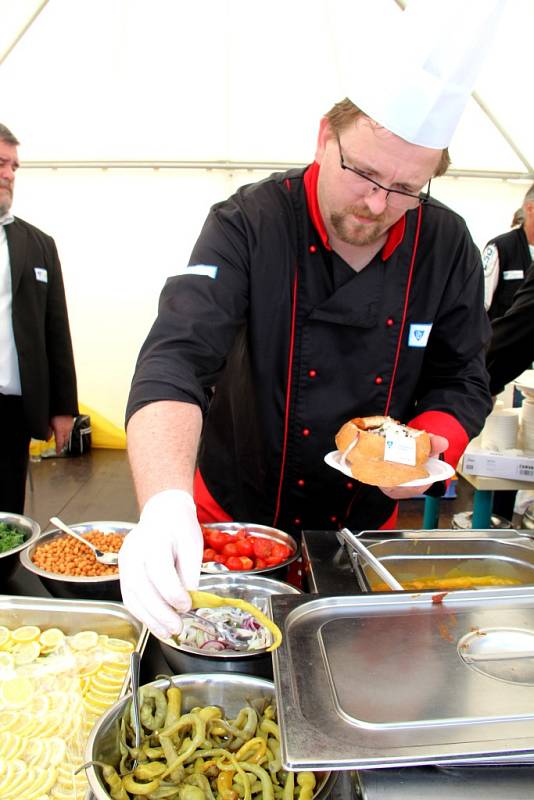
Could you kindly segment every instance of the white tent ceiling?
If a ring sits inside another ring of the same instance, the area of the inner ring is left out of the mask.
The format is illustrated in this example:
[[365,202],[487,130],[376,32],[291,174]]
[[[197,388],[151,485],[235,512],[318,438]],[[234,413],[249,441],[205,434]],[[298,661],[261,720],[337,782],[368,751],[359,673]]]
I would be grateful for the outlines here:
[[[355,48],[360,36],[375,36],[380,59],[380,25],[394,25],[405,0],[270,0],[269,4],[242,0],[200,0],[195,3],[173,0],[0,0],[0,43],[2,112],[24,143],[25,161],[132,161],[304,163],[311,158],[318,119],[342,93],[335,46],[329,23],[329,6],[349,6],[363,22],[354,32]],[[473,99],[451,146],[454,170],[526,175],[534,173],[534,142],[528,80],[531,70],[531,33],[534,28],[534,0],[509,0],[501,25],[501,33],[479,79],[476,95],[492,115],[492,122]],[[508,142],[495,123],[508,134]]]
[[[82,400],[120,425],[135,356],[153,318],[163,279],[184,264],[210,204],[229,194],[239,184],[255,180],[281,166],[308,163],[313,157],[319,119],[343,94],[331,22],[331,4],[357,13],[363,22],[354,30],[354,47],[361,36],[376,37],[376,58],[380,57],[380,26],[395,24],[405,0],[203,0],[0,0],[0,119],[20,138],[23,169],[18,172],[14,211],[55,236],[62,257]],[[509,0],[498,37],[450,148],[453,161],[451,175],[434,182],[433,193],[464,215],[478,245],[506,229],[534,176],[533,112],[530,94],[534,0]]]

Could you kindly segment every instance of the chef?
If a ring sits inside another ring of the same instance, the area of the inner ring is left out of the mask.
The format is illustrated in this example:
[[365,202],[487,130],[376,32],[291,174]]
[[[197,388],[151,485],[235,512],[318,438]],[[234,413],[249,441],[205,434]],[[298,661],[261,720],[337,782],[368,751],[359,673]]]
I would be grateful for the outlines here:
[[[180,613],[191,605],[185,589],[197,586],[203,549],[199,522],[237,520],[268,524],[296,534],[303,529],[394,527],[397,501],[431,487],[383,489],[360,484],[323,463],[339,427],[353,416],[384,414],[432,433],[433,450],[454,466],[470,439],[479,432],[492,406],[483,354],[491,332],[483,304],[483,275],[480,256],[461,217],[431,197],[430,182],[448,168],[448,144],[469,95],[500,3],[476,0],[461,12],[472,35],[448,53],[446,24],[438,45],[421,27],[435,24],[426,11],[404,11],[390,45],[381,38],[381,71],[354,81],[348,98],[336,104],[320,121],[314,162],[305,169],[292,169],[243,188],[211,209],[187,266],[167,281],[160,298],[159,313],[139,355],[127,409],[128,451],[142,515],[119,554],[124,604],[160,637],[181,630]],[[393,48],[404,55],[391,70],[386,55]]]

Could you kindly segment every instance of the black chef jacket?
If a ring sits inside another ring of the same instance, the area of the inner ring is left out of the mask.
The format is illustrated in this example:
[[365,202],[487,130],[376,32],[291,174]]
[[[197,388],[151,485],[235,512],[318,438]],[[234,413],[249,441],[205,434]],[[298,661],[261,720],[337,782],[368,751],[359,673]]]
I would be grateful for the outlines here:
[[331,250],[317,204],[317,163],[304,170],[292,170],[239,189],[234,196],[212,208],[193,251],[189,265],[167,281],[161,296],[158,316],[142,348],[131,388],[126,418],[147,403],[162,400],[178,400],[198,404],[206,415],[198,461],[204,489],[212,496],[220,518],[274,525],[294,533],[304,528],[329,529],[346,523],[353,528],[378,528],[393,514],[396,505],[375,487],[365,486],[324,464],[324,455],[335,449],[334,436],[344,421],[356,416],[384,414],[450,438],[447,460],[455,464],[470,438],[478,433],[491,406],[483,357],[490,330],[483,304],[483,274],[479,254],[460,216],[436,202],[407,213],[391,230],[382,252],[359,273],[348,269]]

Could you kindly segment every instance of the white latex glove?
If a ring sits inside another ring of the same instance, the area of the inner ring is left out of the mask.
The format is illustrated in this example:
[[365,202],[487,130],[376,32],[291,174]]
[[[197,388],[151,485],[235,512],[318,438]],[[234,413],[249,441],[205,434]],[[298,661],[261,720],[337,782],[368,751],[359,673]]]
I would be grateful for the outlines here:
[[181,631],[182,624],[179,612],[188,611],[192,603],[186,590],[195,589],[198,585],[203,552],[203,536],[197,519],[195,503],[189,493],[179,490],[165,490],[153,496],[144,506],[139,522],[126,537],[119,553],[119,567],[121,590],[124,604],[134,616],[146,624],[153,633],[164,638]]

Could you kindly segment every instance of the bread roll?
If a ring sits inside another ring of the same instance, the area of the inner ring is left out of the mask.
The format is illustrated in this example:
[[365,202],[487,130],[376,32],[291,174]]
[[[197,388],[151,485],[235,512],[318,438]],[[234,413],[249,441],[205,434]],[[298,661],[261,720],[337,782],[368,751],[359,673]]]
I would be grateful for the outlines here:
[[389,417],[376,416],[353,419],[343,425],[336,435],[336,446],[342,454],[354,477],[361,482],[382,487],[393,487],[417,479],[428,477],[428,472],[424,466],[430,455],[431,445],[428,433],[401,424]]

